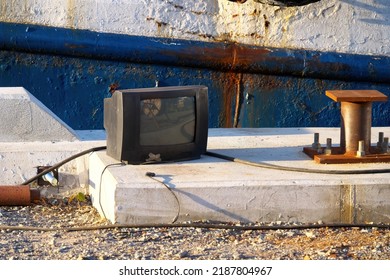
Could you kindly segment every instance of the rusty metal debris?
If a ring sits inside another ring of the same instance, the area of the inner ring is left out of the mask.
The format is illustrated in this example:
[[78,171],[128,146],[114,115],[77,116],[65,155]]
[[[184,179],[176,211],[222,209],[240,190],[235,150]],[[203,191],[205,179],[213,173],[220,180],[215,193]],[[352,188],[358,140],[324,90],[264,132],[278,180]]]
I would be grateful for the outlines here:
[[[307,5],[313,3],[321,1],[319,0],[252,0],[255,2],[276,6],[282,6],[286,7],[295,6],[300,6]],[[246,0],[229,0],[227,1],[240,3],[242,4],[248,1]]]
[[256,2],[277,6],[283,6],[287,7],[294,6],[300,6],[307,5],[313,3],[321,1],[319,0],[253,0]]
[[332,91],[326,91],[326,95],[335,101],[341,103],[341,116],[340,139],[340,147],[332,147],[331,141],[328,137],[326,148],[322,148],[319,142],[319,136],[317,132],[314,136],[314,142],[311,147],[305,147],[303,151],[309,156],[319,163],[359,163],[382,162],[390,162],[389,143],[388,137],[384,137],[383,131],[379,133],[377,145],[371,146],[372,101],[387,101],[388,97],[380,92],[375,90],[334,90]]
[[25,206],[30,205],[32,201],[39,200],[40,198],[40,194],[39,190],[35,189],[29,189],[31,188],[27,185],[20,185],[18,186],[0,186],[0,206]]
[[244,3],[248,0],[229,0],[227,1],[240,3]]

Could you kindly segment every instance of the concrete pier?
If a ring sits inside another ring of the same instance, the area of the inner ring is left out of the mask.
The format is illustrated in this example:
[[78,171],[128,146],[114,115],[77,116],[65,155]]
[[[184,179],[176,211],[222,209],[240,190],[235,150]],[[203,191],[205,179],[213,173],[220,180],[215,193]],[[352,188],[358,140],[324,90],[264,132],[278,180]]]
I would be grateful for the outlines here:
[[[177,222],[207,220],[213,220],[229,222],[300,222],[309,223],[321,221],[328,223],[340,223],[390,222],[390,178],[388,173],[370,174],[332,174],[332,170],[356,170],[385,169],[389,168],[389,164],[345,164],[325,165],[317,164],[302,152],[303,146],[311,146],[314,132],[320,133],[320,140],[325,146],[327,138],[339,139],[339,128],[261,128],[259,129],[210,129],[208,150],[236,158],[286,167],[303,168],[317,170],[328,170],[330,174],[321,174],[261,168],[224,160],[204,155],[200,160],[176,163],[147,165],[123,165],[106,155],[104,151],[92,154],[89,159],[89,173],[90,191],[94,205],[102,215],[114,223],[129,224],[156,223],[169,223],[177,218]],[[373,135],[378,135],[379,131],[389,134],[390,128],[373,128]],[[146,176],[147,172],[156,174],[153,178]]]

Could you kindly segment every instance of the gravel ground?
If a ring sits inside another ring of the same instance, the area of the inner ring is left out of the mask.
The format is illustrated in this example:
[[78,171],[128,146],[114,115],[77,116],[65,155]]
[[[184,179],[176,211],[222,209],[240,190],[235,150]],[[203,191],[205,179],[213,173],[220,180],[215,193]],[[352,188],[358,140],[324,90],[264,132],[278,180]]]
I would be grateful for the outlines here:
[[[114,228],[90,230],[69,231],[60,229],[67,227],[85,227],[111,225],[108,221],[101,219],[99,215],[88,199],[82,202],[66,198],[62,199],[46,199],[37,204],[21,207],[0,207],[0,260],[68,260],[81,259],[104,260],[112,259],[117,260],[131,259],[148,260],[172,260],[181,259],[206,260],[267,259],[271,260],[290,259],[298,260],[305,259],[321,260],[328,259],[366,259],[377,260],[390,259],[390,230],[378,228],[330,228],[306,229],[262,230],[214,229],[188,227],[184,228]],[[17,230],[4,228],[7,226],[18,226]],[[26,227],[40,227],[41,229],[32,230]],[[52,231],[46,231],[42,228],[59,229]]]

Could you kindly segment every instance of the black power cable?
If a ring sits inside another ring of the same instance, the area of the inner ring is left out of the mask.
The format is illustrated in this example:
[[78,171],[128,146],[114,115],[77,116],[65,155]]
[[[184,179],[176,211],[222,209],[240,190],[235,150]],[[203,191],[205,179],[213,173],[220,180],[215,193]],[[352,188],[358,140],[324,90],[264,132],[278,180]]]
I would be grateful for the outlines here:
[[217,153],[208,151],[204,154],[206,155],[217,158],[242,164],[263,168],[270,169],[285,171],[299,172],[310,173],[333,174],[345,174],[345,175],[349,174],[353,175],[364,174],[386,173],[390,173],[390,169],[375,169],[353,170],[331,170],[311,169],[303,168],[289,167],[271,164],[266,163],[262,162],[257,162],[249,161]]
[[146,172],[146,174],[145,175],[150,178],[163,185],[168,189],[175,199],[177,203],[177,207],[178,207],[176,216],[173,218],[172,223],[173,225],[176,222],[180,214],[180,203],[178,198],[171,188],[164,182],[157,180],[159,179],[153,178],[157,175],[155,173],[151,172]]
[[76,231],[86,231],[110,229],[119,229],[124,228],[135,229],[170,228],[196,228],[211,229],[234,230],[240,230],[244,231],[255,230],[261,231],[262,230],[302,230],[309,229],[332,228],[375,228],[389,230],[390,228],[390,224],[369,224],[337,223],[326,224],[326,223],[319,224],[279,225],[242,225],[220,224],[196,223],[180,223],[174,224],[158,223],[156,224],[116,224],[106,225],[88,226],[72,227],[54,228],[40,227],[16,226],[0,225],[0,230],[21,231],[42,231],[46,232],[59,231],[65,231],[69,232]]
[[[225,155],[214,152],[206,151],[205,155],[221,159],[238,163],[257,167],[262,168],[278,170],[296,172],[312,173],[329,174],[345,174],[343,175],[351,174],[349,175],[367,174],[390,173],[390,169],[375,169],[353,170],[331,170],[311,169],[303,168],[289,167],[271,164],[266,163],[262,162],[257,162],[249,161]],[[39,178],[69,162],[73,160],[86,154],[98,151],[104,150],[108,147],[104,146],[99,146],[83,151],[72,156],[44,170],[38,174],[31,178],[23,182],[22,185],[27,185],[33,182]]]
[[22,183],[22,185],[27,185],[33,182],[39,178],[54,170],[71,161],[86,154],[98,151],[104,150],[108,147],[104,146],[99,146],[101,147],[96,147],[86,150],[85,150],[70,157],[69,157],[62,161],[46,169],[35,176],[29,179]]
[[121,162],[119,163],[115,163],[109,164],[105,166],[101,173],[99,184],[99,191],[98,200],[101,212],[106,220],[107,218],[106,214],[102,205],[101,198],[102,186],[102,182],[104,173],[106,170],[107,169],[112,166],[123,166],[126,164]]
[[[93,230],[117,228],[157,228],[161,227],[168,228],[175,228],[179,227],[194,228],[221,229],[244,230],[272,230],[295,229],[332,228],[349,228],[353,227],[364,228],[375,228],[390,229],[390,225],[384,224],[355,224],[351,223],[331,224],[288,225],[267,225],[251,226],[253,225],[241,226],[221,224],[189,223],[174,224],[176,221],[178,216],[176,216],[172,224],[149,224],[119,225],[117,224],[111,225],[77,227],[68,227],[53,229],[54,228],[35,227],[13,226],[0,225],[0,230],[26,230],[49,231],[72,231]],[[248,161],[213,152],[207,151],[205,155],[218,158],[225,160],[262,168],[298,172],[332,174],[363,174],[386,173],[390,173],[390,169],[377,169],[355,170],[326,170],[312,169],[288,167],[264,163]],[[33,182],[42,176],[60,167],[66,163],[86,154],[98,151],[105,150],[107,146],[99,146],[83,151],[68,158],[56,164],[33,177],[25,181],[22,185],[27,185]],[[172,190],[162,182],[152,178],[156,175],[152,172],[149,172],[145,175],[163,184],[172,192]]]

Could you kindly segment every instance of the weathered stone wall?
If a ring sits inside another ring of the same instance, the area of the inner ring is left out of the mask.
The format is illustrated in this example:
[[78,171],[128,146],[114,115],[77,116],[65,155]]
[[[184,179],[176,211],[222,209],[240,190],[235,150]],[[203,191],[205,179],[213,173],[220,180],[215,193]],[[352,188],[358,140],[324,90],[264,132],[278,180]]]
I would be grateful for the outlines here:
[[390,0],[326,0],[300,7],[279,7],[263,4],[249,0],[244,5],[224,0],[83,0],[0,0],[0,21],[9,22],[38,24],[50,26],[92,30],[93,31],[155,37],[167,37],[206,41],[231,41],[253,45],[286,48],[302,48],[312,50],[361,54],[390,55]]

